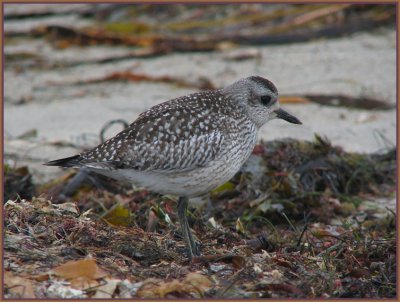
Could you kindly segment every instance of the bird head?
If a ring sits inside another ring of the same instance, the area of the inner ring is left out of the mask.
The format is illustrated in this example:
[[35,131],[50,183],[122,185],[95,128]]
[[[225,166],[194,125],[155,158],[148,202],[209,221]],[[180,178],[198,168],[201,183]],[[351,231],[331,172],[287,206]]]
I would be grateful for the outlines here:
[[288,122],[296,124],[302,124],[300,120],[286,111],[280,108],[277,89],[272,82],[259,76],[253,76],[244,78],[221,90],[222,92],[229,95],[231,99],[233,99],[236,105],[241,106],[251,120],[255,123],[257,127],[260,127],[270,120],[277,118],[282,119]]

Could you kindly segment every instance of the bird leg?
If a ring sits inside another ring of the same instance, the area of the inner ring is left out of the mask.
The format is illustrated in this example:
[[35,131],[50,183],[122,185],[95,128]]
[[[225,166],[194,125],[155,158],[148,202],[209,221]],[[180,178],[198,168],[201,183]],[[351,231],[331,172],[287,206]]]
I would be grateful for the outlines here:
[[199,256],[200,254],[198,247],[196,243],[193,239],[193,238],[189,225],[187,218],[188,198],[186,197],[179,197],[178,204],[178,216],[180,223],[182,235],[185,241],[186,247],[187,247],[189,260],[191,260],[193,256]]

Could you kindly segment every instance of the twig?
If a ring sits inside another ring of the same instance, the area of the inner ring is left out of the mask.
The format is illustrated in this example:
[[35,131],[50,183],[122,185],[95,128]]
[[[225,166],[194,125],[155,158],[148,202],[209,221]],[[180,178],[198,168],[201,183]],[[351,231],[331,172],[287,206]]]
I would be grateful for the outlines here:
[[305,233],[308,227],[308,224],[305,224],[304,229],[303,227],[302,233],[301,233],[296,246],[299,247],[301,243],[301,241],[303,237],[303,236]]
[[122,124],[126,129],[129,125],[128,122],[122,119],[115,119],[117,120],[112,120],[105,124],[102,128],[100,132],[100,140],[102,144],[105,140],[106,140],[104,135],[106,131],[107,130],[114,124],[118,124],[116,123]]

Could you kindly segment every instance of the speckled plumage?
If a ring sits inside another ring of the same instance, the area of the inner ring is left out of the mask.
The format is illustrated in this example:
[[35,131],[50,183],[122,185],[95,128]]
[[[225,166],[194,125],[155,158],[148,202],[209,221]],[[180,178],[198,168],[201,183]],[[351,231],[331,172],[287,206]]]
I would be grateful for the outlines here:
[[[271,82],[264,78],[253,76],[239,81],[223,89],[196,93],[174,99],[155,106],[144,112],[127,128],[112,138],[89,151],[68,159],[49,162],[48,164],[77,167],[84,166],[95,172],[123,181],[127,181],[159,193],[190,197],[204,194],[229,180],[240,168],[250,155],[256,142],[258,129],[267,121],[276,117],[273,110],[278,109],[277,100],[277,89]],[[270,104],[261,104],[259,98],[267,94],[272,100]]]
[[188,198],[204,194],[221,185],[233,177],[250,155],[256,143],[259,128],[271,119],[280,118],[292,123],[300,124],[299,120],[285,111],[279,108],[277,88],[268,80],[255,75],[238,81],[220,90],[195,93],[177,98],[155,106],[144,112],[127,128],[115,136],[91,150],[75,156],[48,162],[47,165],[69,167],[85,167],[90,170],[118,180],[130,182],[159,193],[179,196],[178,207],[178,215],[189,258],[200,253],[197,245],[193,239],[186,216]]
[[[110,168],[127,168],[142,171],[149,171],[158,170],[162,171],[181,170],[186,170],[204,166],[218,155],[225,140],[230,133],[228,124],[235,126],[234,118],[243,119],[243,115],[239,112],[233,112],[229,115],[227,109],[229,102],[220,93],[204,92],[181,97],[155,106],[143,113],[126,129],[90,152],[82,154],[82,161],[89,162],[96,160],[107,161]],[[212,96],[218,96],[218,102],[213,102]]]

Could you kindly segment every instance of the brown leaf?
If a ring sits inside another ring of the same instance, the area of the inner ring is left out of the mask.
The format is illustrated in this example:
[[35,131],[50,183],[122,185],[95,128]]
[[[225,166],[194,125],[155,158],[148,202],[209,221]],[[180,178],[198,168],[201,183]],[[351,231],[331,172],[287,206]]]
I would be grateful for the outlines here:
[[344,229],[342,227],[338,226],[333,226],[329,225],[321,227],[317,224],[314,226],[312,226],[311,231],[311,232],[314,236],[318,238],[322,238],[327,236],[338,237],[344,232]]
[[192,287],[195,290],[201,295],[208,289],[212,286],[212,282],[204,275],[197,273],[190,272],[192,273],[188,273],[188,274],[183,281],[183,282],[188,288]]
[[4,283],[6,287],[7,290],[11,293],[13,297],[22,298],[26,299],[27,298],[36,298],[34,292],[32,282],[30,279],[22,278],[24,277],[15,276],[12,272],[6,271],[4,273]]
[[152,278],[145,280],[143,285],[137,292],[137,296],[143,298],[163,298],[173,293],[181,294],[188,294],[193,297],[202,297],[205,291],[212,286],[212,282],[205,276],[198,273],[189,273],[184,280],[180,281],[176,279],[169,282],[165,282],[158,279]]
[[33,279],[40,282],[49,280],[49,275],[46,273],[42,274],[40,274],[38,275],[32,276],[32,280]]
[[107,276],[107,274],[104,270],[97,266],[96,262],[92,259],[84,259],[82,260],[74,261],[70,261],[58,267],[53,270],[54,274],[71,282],[72,286],[79,289],[86,288],[97,285],[97,279],[103,278]]

